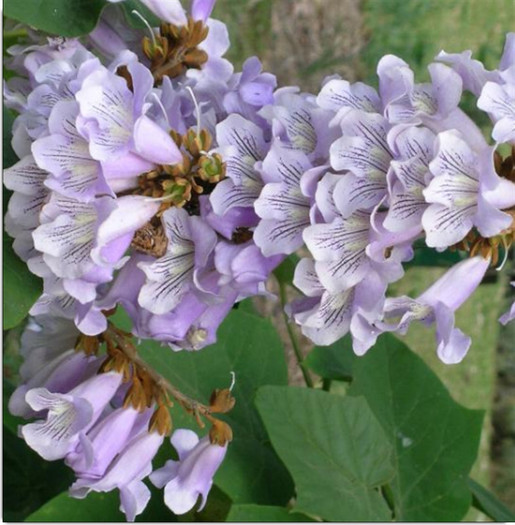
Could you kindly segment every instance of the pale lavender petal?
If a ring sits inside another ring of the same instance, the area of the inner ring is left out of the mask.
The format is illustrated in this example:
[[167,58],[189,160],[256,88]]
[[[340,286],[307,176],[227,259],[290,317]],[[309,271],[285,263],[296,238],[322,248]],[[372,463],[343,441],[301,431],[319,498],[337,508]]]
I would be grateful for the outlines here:
[[[98,229],[96,246],[93,250],[91,255],[94,261],[98,264],[104,264],[107,262],[112,262],[113,258],[109,256],[109,249],[117,239],[122,239],[127,248],[135,231],[145,225],[157,212],[160,206],[160,202],[141,196],[125,196],[116,199],[116,207],[110,214],[101,224]],[[123,251],[123,247],[117,251]]]
[[343,136],[331,145],[330,151],[331,165],[335,170],[349,170],[359,177],[378,177],[387,173],[392,156],[387,143],[386,137],[388,123],[381,115],[365,113],[351,109],[342,123]]
[[127,521],[132,522],[135,520],[136,516],[142,513],[145,509],[151,497],[150,489],[141,481],[134,481],[120,489],[120,510],[125,514]]
[[500,61],[499,68],[501,70],[505,70],[509,68],[515,64],[515,33],[510,32],[506,34],[506,39],[504,48],[502,56]]
[[459,74],[463,81],[463,87],[478,96],[479,96],[484,85],[492,77],[492,72],[486,71],[483,64],[480,61],[472,59],[472,52],[468,50],[461,53],[447,53],[442,51],[437,55],[436,59],[451,65],[452,68]]
[[255,162],[264,159],[266,148],[262,130],[252,122],[245,119],[239,115],[233,114],[216,126],[216,134],[218,143],[222,148],[227,147],[228,154],[223,156],[226,163],[227,174],[237,186],[244,184],[247,179],[253,180],[259,178],[254,169]]
[[474,224],[482,236],[486,238],[493,237],[499,234],[504,230],[510,227],[513,222],[513,217],[509,214],[501,211],[490,203],[481,193],[478,193],[477,210],[474,220]]
[[455,310],[459,308],[472,294],[481,282],[489,266],[490,260],[477,256],[465,260],[458,263],[451,268],[430,287],[424,293],[418,297],[419,301],[434,307],[438,302],[444,304],[450,309]]
[[6,187],[12,191],[19,192],[25,195],[38,195],[43,187],[43,183],[48,176],[48,173],[37,165],[31,155],[28,155],[9,168],[5,169],[3,173],[3,180]]
[[333,79],[326,83],[320,92],[317,98],[317,102],[320,107],[334,111],[338,111],[344,108],[351,108],[373,113],[381,112],[381,102],[375,89],[363,83],[359,82],[352,84],[345,80],[341,79]]
[[177,429],[173,434],[170,441],[173,446],[176,450],[178,454],[181,461],[185,459],[187,456],[194,448],[199,443],[199,439],[198,435],[194,432],[190,430],[186,429]]
[[[432,98],[436,101],[438,114],[440,116],[446,116],[457,107],[461,99],[463,83],[461,78],[454,70],[449,67],[439,63],[431,63],[428,67],[432,82]],[[430,115],[432,114],[428,111],[426,112]]]
[[205,22],[210,16],[216,2],[216,0],[193,0],[191,7],[191,14],[194,20],[201,20]]
[[293,284],[303,292],[307,297],[319,297],[324,293],[324,288],[321,284],[315,269],[315,262],[310,258],[302,258],[296,266],[294,275]]
[[435,306],[435,316],[437,347],[437,353],[440,360],[446,364],[456,364],[462,361],[471,345],[471,341],[470,337],[466,336],[461,330],[454,328],[454,312],[446,306],[440,303]]
[[186,14],[179,0],[166,0],[166,3],[162,0],[141,0],[144,5],[148,8],[159,18],[166,22],[180,26],[187,25],[187,19]]
[[80,105],[81,115],[92,120],[84,124],[85,131],[89,136],[91,156],[98,160],[108,160],[121,155],[128,151],[134,125],[132,102],[133,97],[124,79],[114,74],[109,74],[101,71],[91,75],[84,83],[83,88],[76,94],[76,98]]
[[80,398],[74,399],[71,395],[54,394],[43,388],[37,388],[27,392],[26,397],[27,403],[36,411],[48,409],[48,415],[46,421],[38,421],[21,427],[21,434],[29,446],[45,459],[50,461],[62,458],[75,446],[78,440],[78,432],[88,425],[91,421],[93,416],[93,408],[87,400]]
[[431,247],[440,248],[446,248],[461,241],[467,234],[473,226],[473,218],[476,212],[476,204],[457,208],[449,208],[440,204],[433,204],[426,209],[422,217],[422,224],[426,234],[426,244]]
[[358,210],[369,210],[378,204],[384,198],[387,193],[387,188],[386,177],[382,174],[375,174],[374,178],[370,177],[358,177],[351,172],[342,176],[340,180],[334,188],[333,196],[335,204],[342,217],[348,217]]
[[175,164],[183,161],[182,154],[173,140],[170,135],[148,117],[143,114],[136,122],[134,126],[134,139],[135,149],[138,154],[145,159],[158,164]]

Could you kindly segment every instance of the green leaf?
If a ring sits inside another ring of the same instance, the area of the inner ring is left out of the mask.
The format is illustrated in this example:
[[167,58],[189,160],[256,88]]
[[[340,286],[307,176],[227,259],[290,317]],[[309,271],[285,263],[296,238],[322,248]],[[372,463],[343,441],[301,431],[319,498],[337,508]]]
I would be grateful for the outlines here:
[[354,354],[352,348],[352,341],[349,334],[332,345],[325,347],[315,347],[305,359],[304,364],[317,374],[326,379],[350,381],[352,378],[352,365],[354,358]]
[[3,295],[4,299],[3,306],[3,330],[10,329],[18,325],[26,316],[31,307],[42,292],[42,280],[30,272],[24,262],[20,260],[13,250],[11,245],[12,241],[8,236],[4,235],[3,240],[4,271],[3,276]]
[[512,511],[496,498],[497,497],[484,487],[469,477],[468,484],[473,496],[473,506],[491,518],[494,522],[515,522],[515,515]]
[[[120,504],[119,490],[114,490],[107,493],[100,493],[92,492],[84,499],[76,499],[69,496],[67,492],[63,492],[47,502],[25,519],[26,522],[126,522],[125,516],[119,508]],[[212,488],[205,508],[200,512],[191,511],[181,516],[176,516],[165,506],[163,490],[157,489],[147,481],[145,481],[151,492],[151,498],[145,510],[136,517],[136,522],[217,522],[224,521],[230,507],[230,500],[216,487]]]
[[3,517],[5,521],[20,521],[44,503],[67,488],[71,482],[73,477],[71,471],[61,462],[49,462],[43,459],[26,445],[26,443],[8,428],[4,426],[3,435],[3,504],[4,512]]
[[395,505],[396,519],[400,521],[459,521],[466,513],[472,501],[467,483],[468,475],[477,455],[483,416],[483,412],[464,408],[453,400],[437,376],[429,369],[427,365],[406,346],[389,334],[384,334],[365,356],[355,359],[353,367],[353,382],[348,394],[352,396],[364,396],[373,412],[382,425],[395,449],[394,460],[396,475],[391,485]]
[[249,504],[247,505],[233,505],[230,510],[229,514],[226,519],[227,522],[311,522],[316,521],[300,513],[290,513],[285,507],[264,506]]
[[[225,459],[215,478],[215,482],[236,503],[285,504],[292,495],[292,482],[286,470],[269,445],[267,434],[253,405],[253,398],[258,387],[269,384],[276,385],[287,384],[287,371],[281,342],[270,321],[245,312],[232,311],[219,330],[217,343],[198,352],[175,352],[154,342],[146,341],[139,346],[140,356],[161,374],[186,394],[205,403],[214,389],[227,387],[231,380],[230,372],[234,370],[236,381],[233,392],[236,402],[234,409],[223,418],[232,426],[234,439],[230,445]],[[183,411],[178,407],[172,410],[175,428],[186,426],[199,431],[192,417],[183,415]]]
[[67,492],[63,492],[49,501],[29,516],[25,521],[30,522],[120,522],[126,521],[124,516],[119,509],[120,504],[118,491],[115,490],[108,493],[91,493],[84,499],[76,499],[69,496]]
[[378,490],[380,486],[388,482],[394,475],[392,460],[393,449],[379,423],[369,408],[364,398],[339,397],[319,390],[291,387],[280,387],[268,386],[260,389],[256,399],[256,404],[270,436],[273,446],[292,474],[296,488],[297,498],[294,509],[330,521],[389,521],[391,517],[390,509]]
[[284,260],[273,272],[275,276],[281,283],[288,284],[292,285],[295,269],[295,268],[300,259],[299,256],[293,253]]
[[105,0],[4,0],[4,15],[29,25],[35,28],[58,36],[71,37],[85,35],[94,29],[101,11],[106,4]]

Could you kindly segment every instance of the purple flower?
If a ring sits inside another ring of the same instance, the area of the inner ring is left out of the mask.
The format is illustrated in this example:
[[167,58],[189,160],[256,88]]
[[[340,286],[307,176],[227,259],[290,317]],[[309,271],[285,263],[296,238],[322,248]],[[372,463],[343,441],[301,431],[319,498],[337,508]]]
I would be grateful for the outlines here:
[[435,137],[434,133],[425,127],[404,127],[400,126],[392,129],[389,138],[395,158],[391,163],[391,169],[388,174],[389,194],[389,209],[384,224],[385,228],[394,232],[398,232],[415,227],[422,229],[422,217],[427,205],[424,196],[423,191],[429,183],[432,177],[429,168],[429,164],[433,158]]
[[351,84],[347,81],[342,79],[332,79],[325,83],[317,98],[317,104],[321,107],[338,113],[332,122],[340,122],[342,118],[349,110],[353,109],[371,113],[382,113],[382,103],[375,89],[363,83],[359,82]]
[[511,224],[511,216],[499,210],[487,200],[485,194],[486,190],[495,190],[500,180],[494,169],[493,162],[493,148],[487,146],[480,152],[473,151],[458,131],[448,131],[439,134],[437,138],[437,150],[435,158],[430,164],[430,169],[434,177],[423,192],[426,200],[430,205],[424,213],[422,219],[427,245],[432,247],[445,248],[462,240],[473,226],[477,227],[482,236],[489,237],[496,235]]
[[38,167],[31,155],[27,155],[23,159],[4,171],[4,184],[14,192],[9,201],[5,227],[7,232],[15,239],[13,247],[18,256],[26,261],[38,256],[34,249],[34,244],[32,238],[32,232],[39,223],[39,217],[42,209],[49,197],[49,190],[44,184],[47,177],[47,172]]
[[139,304],[154,314],[164,314],[174,309],[189,290],[195,289],[202,290],[200,280],[207,265],[208,259],[216,244],[217,238],[216,233],[198,217],[189,216],[185,210],[178,208],[171,208],[163,214],[163,224],[168,241],[167,250],[164,256],[151,263],[143,262],[138,265],[147,277],[146,282],[139,293]]
[[286,87],[275,91],[273,104],[264,107],[259,114],[265,118],[271,123],[273,136],[289,144],[295,149],[300,151],[307,155],[311,161],[325,163],[327,159],[327,148],[334,138],[333,130],[327,126],[331,112],[317,106],[314,96],[307,94],[298,94],[298,88]]
[[340,339],[350,331],[353,337],[353,348],[356,354],[361,355],[372,345],[376,338],[370,341],[369,334],[374,335],[370,331],[365,335],[354,329],[361,315],[371,323],[380,319],[386,286],[384,281],[375,271],[370,271],[366,281],[362,281],[355,286],[339,291],[333,292],[325,288],[320,281],[313,259],[304,258],[298,264],[295,272],[294,283],[307,297],[293,302],[287,309],[289,313],[301,327],[303,334],[310,338],[317,345],[329,345]]
[[171,442],[179,454],[179,461],[168,460],[165,466],[153,472],[150,476],[152,483],[159,488],[165,487],[164,496],[166,505],[176,514],[183,514],[192,509],[197,501],[199,495],[203,498],[198,511],[202,510],[206,503],[208,494],[213,483],[213,477],[223,460],[228,447],[210,443],[208,435],[200,440],[192,430],[178,429],[172,435]]
[[337,192],[340,200],[340,210],[343,216],[347,217],[357,210],[368,210],[377,205],[387,193],[387,175],[392,158],[392,154],[387,143],[387,136],[389,125],[386,119],[379,114],[349,109],[341,123],[342,136],[331,145],[330,152],[331,167],[338,171],[347,170],[351,173],[345,174],[341,179]]
[[95,376],[80,384],[67,393],[53,393],[44,388],[37,388],[29,390],[26,395],[26,400],[30,407],[37,412],[48,409],[47,418],[21,427],[21,434],[29,446],[41,455],[44,459],[51,460],[62,458],[75,448],[79,440],[79,433],[84,432],[93,425],[116,392],[121,382],[121,375],[113,372],[109,372]]
[[[42,224],[33,231],[33,238],[36,249],[42,253],[45,262],[55,275],[62,278],[75,279],[85,276],[94,269],[94,263],[91,257],[91,251],[95,245],[97,229],[103,218],[108,215],[114,206],[112,200],[105,197],[97,199],[91,203],[83,203],[54,193],[49,201],[42,210],[41,219]],[[123,254],[124,248],[121,248],[118,258]],[[103,277],[99,275],[101,283]]]
[[463,80],[463,86],[478,97],[487,82],[499,82],[500,78],[500,73],[505,71],[515,64],[515,33],[507,33],[504,51],[499,66],[499,70],[488,71],[480,61],[472,59],[472,52],[469,50],[459,53],[450,54],[442,51],[437,55],[436,59],[449,64],[460,76]]
[[302,246],[302,230],[310,224],[310,214],[311,199],[303,193],[301,183],[302,176],[312,167],[306,155],[300,152],[285,147],[276,141],[264,160],[261,171],[263,176],[270,181],[264,187],[254,205],[257,214],[261,219],[254,232],[254,241],[261,249],[265,256],[281,254],[290,254]]
[[143,429],[148,424],[152,411],[148,409],[141,413],[131,407],[125,408],[121,407],[114,410],[101,419],[86,433],[81,433],[78,446],[66,456],[65,463],[73,469],[79,479],[101,479],[117,455],[123,451],[129,441]]
[[515,111],[514,107],[515,101],[515,74],[514,67],[499,73],[500,81],[495,82],[491,81],[485,83],[480,96],[477,102],[478,107],[489,114],[494,123],[494,127],[492,131],[492,137],[498,142],[515,142]]
[[254,122],[264,129],[268,128],[267,127],[266,121],[256,113],[263,107],[273,103],[273,93],[277,85],[276,77],[270,73],[262,73],[262,67],[261,63],[257,57],[250,57],[243,64],[241,73],[237,73],[232,76],[228,83],[229,90],[225,95],[223,99],[223,105],[228,114],[237,113],[241,115],[245,118]]
[[222,240],[217,245],[215,249],[215,266],[221,277],[218,280],[218,284],[225,287],[228,286],[238,293],[239,300],[247,296],[262,294],[266,294],[265,283],[273,269],[282,261],[283,257],[277,255],[266,257],[258,247],[251,241],[241,244],[232,244]]
[[392,55],[386,55],[378,63],[377,71],[379,79],[381,97],[384,107],[384,114],[391,123],[407,123],[428,122],[435,119],[440,120],[444,119],[456,110],[461,97],[462,89],[462,81],[460,76],[450,68],[442,64],[434,63],[428,67],[431,78],[431,83],[423,84],[415,84],[413,71],[409,68],[408,64],[399,58]]
[[117,456],[100,478],[93,478],[81,477],[70,487],[70,496],[82,499],[91,491],[98,492],[109,492],[115,489],[119,489],[121,502],[120,508],[125,514],[128,521],[134,521],[135,517],[144,510],[150,498],[150,491],[141,480],[149,475],[152,470],[152,461],[163,441],[163,436],[155,432],[149,433],[143,428],[140,433],[134,436]]
[[384,321],[375,325],[382,331],[397,331],[402,334],[406,333],[410,323],[414,320],[418,320],[427,325],[436,323],[437,355],[445,364],[452,364],[459,363],[465,356],[472,341],[460,330],[454,327],[454,312],[466,301],[479,285],[489,266],[490,260],[477,256],[456,264],[415,300],[405,296],[386,300],[384,308]]
[[34,363],[41,363],[41,368],[25,378],[25,382],[16,389],[9,400],[9,410],[12,414],[23,417],[32,417],[34,413],[25,397],[28,392],[36,388],[43,388],[52,393],[67,393],[97,371],[101,363],[98,359],[76,352],[72,348],[52,358],[48,358],[40,351],[29,355],[24,363],[32,368]]
[[153,87],[153,78],[150,70],[138,62],[130,61],[126,65],[132,79],[133,91],[129,90],[125,79],[104,68],[93,72],[83,81],[81,89],[75,96],[80,106],[80,114],[77,124],[79,131],[88,138],[90,153],[94,159],[109,163],[119,158],[121,162],[133,162],[133,153],[148,162],[147,169],[152,169],[153,163],[162,164],[173,164],[182,160],[182,156],[174,142],[164,130],[145,115],[145,100]]
[[245,119],[237,114],[233,114],[217,125],[216,130],[217,141],[226,166],[227,178],[216,185],[210,196],[210,201],[214,212],[221,217],[234,208],[253,208],[254,202],[258,198],[263,185],[261,177],[255,167],[257,162],[263,160],[269,147],[265,142],[262,129],[252,122]]
[[90,156],[87,140],[79,134],[75,125],[75,121],[79,113],[79,105],[74,101],[61,101],[55,105],[49,118],[48,129],[50,134],[35,141],[32,146],[32,150],[36,164],[51,174],[44,183],[47,187],[71,198],[87,202],[93,200],[97,194],[110,194],[111,191],[104,178],[99,163]]

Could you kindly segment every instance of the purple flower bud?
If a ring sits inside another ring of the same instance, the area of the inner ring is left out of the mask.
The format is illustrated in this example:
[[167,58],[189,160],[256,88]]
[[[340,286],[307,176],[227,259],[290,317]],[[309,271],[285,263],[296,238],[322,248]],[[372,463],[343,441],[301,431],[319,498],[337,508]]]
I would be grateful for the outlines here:
[[176,514],[183,514],[191,510],[197,501],[199,495],[203,498],[198,511],[202,510],[206,503],[208,494],[213,483],[213,477],[225,457],[227,444],[223,447],[210,443],[208,435],[200,440],[192,430],[178,429],[172,435],[171,442],[178,452],[179,461],[168,460],[165,466],[153,472],[150,476],[152,483],[159,488],[165,487],[164,497],[166,505]]
[[121,503],[120,508],[126,515],[128,521],[134,521],[135,517],[144,510],[150,498],[150,491],[141,480],[150,474],[152,470],[152,461],[163,441],[163,436],[155,432],[149,433],[144,429],[130,441],[124,449],[111,464],[105,473],[100,479],[80,478],[70,487],[70,495],[80,499],[85,498],[90,491],[101,492],[108,492],[116,488],[120,490]]

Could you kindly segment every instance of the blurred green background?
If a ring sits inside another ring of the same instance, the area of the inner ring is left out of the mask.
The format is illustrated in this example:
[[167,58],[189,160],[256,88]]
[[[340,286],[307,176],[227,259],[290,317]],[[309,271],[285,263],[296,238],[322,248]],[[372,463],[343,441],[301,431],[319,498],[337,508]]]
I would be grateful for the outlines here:
[[[468,49],[491,70],[498,64],[506,33],[515,29],[515,0],[218,0],[215,15],[228,24],[232,45],[228,56],[239,66],[250,54],[259,56],[266,69],[277,74],[280,85],[300,85],[303,90],[317,93],[321,80],[327,75],[338,73],[350,81],[361,80],[377,86],[375,71],[378,60],[385,54],[397,54],[411,65],[418,81],[428,81],[427,66],[439,51],[458,52]],[[457,325],[472,338],[473,344],[464,362],[454,366],[445,366],[436,359],[433,332],[420,326],[411,326],[405,341],[427,361],[443,380],[457,401],[471,408],[480,408],[487,411],[481,445],[481,453],[472,473],[474,478],[492,489],[507,504],[515,509],[515,372],[515,326],[501,330],[497,318],[508,307],[508,282],[514,266],[509,264],[500,272],[492,271],[488,280],[457,314]],[[393,293],[418,295],[445,270],[440,268],[411,268],[404,279],[393,289]],[[490,129],[489,121],[475,109],[475,101],[472,96],[465,96],[463,106],[483,128],[487,137]],[[476,511],[471,511],[466,520],[486,519]]]

